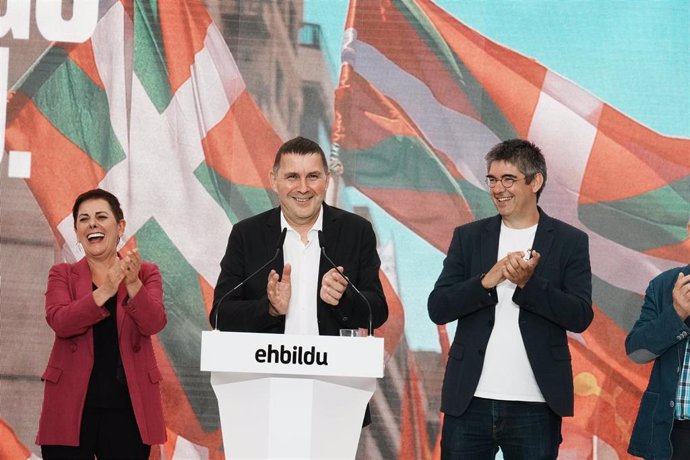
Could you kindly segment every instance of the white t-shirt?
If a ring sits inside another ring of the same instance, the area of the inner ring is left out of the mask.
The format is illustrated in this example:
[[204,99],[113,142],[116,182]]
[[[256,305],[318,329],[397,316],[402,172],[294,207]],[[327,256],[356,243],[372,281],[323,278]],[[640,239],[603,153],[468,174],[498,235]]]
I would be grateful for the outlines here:
[[323,213],[322,209],[317,219],[307,236],[308,240],[306,246],[301,240],[299,233],[289,226],[281,210],[281,227],[288,229],[283,248],[284,264],[291,264],[291,295],[285,321],[285,334],[319,335],[317,311],[317,294],[320,258],[320,250],[317,231],[322,230]]
[[[520,307],[511,300],[517,286],[507,279],[496,286],[498,300],[494,325],[487,347],[481,376],[474,396],[490,399],[518,401],[544,402],[545,400],[538,386],[528,358],[518,323]],[[532,248],[537,225],[523,229],[513,229],[506,227],[502,222],[499,241],[498,259],[505,257],[509,252],[524,251]]]

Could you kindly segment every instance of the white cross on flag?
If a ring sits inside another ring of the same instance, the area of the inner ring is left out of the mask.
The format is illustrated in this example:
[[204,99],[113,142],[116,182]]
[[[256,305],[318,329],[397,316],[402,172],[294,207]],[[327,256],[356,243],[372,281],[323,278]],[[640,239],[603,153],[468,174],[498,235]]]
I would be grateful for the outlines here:
[[137,246],[145,259],[158,264],[163,276],[168,325],[156,338],[157,353],[164,376],[163,396],[168,428],[191,442],[220,449],[216,403],[206,376],[199,374],[200,333],[208,327],[207,316],[227,237],[234,222],[274,206],[274,199],[268,192],[268,173],[281,141],[248,94],[231,53],[200,0],[168,1],[120,1],[101,8],[102,15],[90,40],[80,44],[54,43],[12,92],[7,114],[6,149],[32,152],[32,176],[27,181],[68,261],[83,257],[76,244],[70,207],[80,193],[99,187],[114,193],[121,201],[127,223],[126,246]]

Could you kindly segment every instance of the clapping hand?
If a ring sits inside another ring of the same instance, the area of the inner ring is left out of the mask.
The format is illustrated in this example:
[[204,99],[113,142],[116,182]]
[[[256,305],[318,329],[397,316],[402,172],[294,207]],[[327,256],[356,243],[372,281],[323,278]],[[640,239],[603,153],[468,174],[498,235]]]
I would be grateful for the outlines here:
[[672,293],[674,308],[682,320],[687,319],[690,314],[690,275],[685,275],[684,273],[680,272],[676,280]]
[[[320,292],[320,298],[326,303],[333,306],[337,306],[339,303],[347,287],[347,282],[337,270],[333,268],[323,275]],[[337,267],[342,272],[344,267]]]
[[267,288],[267,295],[269,303],[269,314],[276,316],[286,315],[288,310],[289,302],[291,295],[291,264],[286,264],[283,269],[282,279],[275,270],[271,270],[268,277]]
[[127,253],[124,258],[120,259],[119,264],[124,274],[125,283],[129,285],[137,282],[139,278],[138,277],[141,266],[141,257],[139,253],[137,247]]
[[509,253],[504,260],[503,268],[502,272],[504,277],[522,289],[533,274],[540,259],[540,255],[536,250],[531,250],[531,257],[526,260],[524,252],[520,251]]
[[141,262],[142,260],[137,248],[135,248],[127,253],[123,258],[119,260],[118,264],[124,275],[124,279],[128,294],[130,298],[134,297],[136,295],[143,284],[139,278],[139,273],[141,266]]

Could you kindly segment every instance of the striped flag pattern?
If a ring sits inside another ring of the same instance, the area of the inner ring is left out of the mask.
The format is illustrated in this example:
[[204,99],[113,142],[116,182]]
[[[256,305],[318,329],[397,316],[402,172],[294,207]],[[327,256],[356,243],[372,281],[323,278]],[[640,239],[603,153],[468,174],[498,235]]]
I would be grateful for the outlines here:
[[232,55],[200,0],[161,1],[149,0],[121,0],[104,7],[92,37],[83,44],[54,43],[13,90],[7,111],[6,149],[32,151],[32,177],[26,181],[46,217],[67,261],[83,257],[76,243],[71,214],[72,202],[79,193],[100,186],[119,197],[127,219],[126,247],[138,246],[144,259],[156,262],[162,273],[168,324],[155,340],[158,361],[164,376],[162,388],[165,417],[173,440],[166,445],[169,459],[184,439],[186,452],[198,452],[201,458],[217,458],[222,452],[216,402],[206,374],[199,373],[200,335],[208,327],[207,316],[231,224],[275,205],[268,178],[274,155],[281,141],[246,90]]
[[[333,129],[334,151],[344,166],[343,178],[436,248],[445,252],[455,226],[496,213],[482,180],[486,172],[483,156],[496,142],[515,137],[529,138],[543,149],[549,169],[548,183],[539,203],[549,214],[581,229],[589,235],[596,311],[594,323],[584,334],[570,334],[576,393],[576,418],[565,420],[563,453],[583,458],[624,458],[632,425],[650,367],[634,366],[623,353],[625,330],[638,315],[642,292],[657,273],[690,260],[688,221],[690,213],[690,140],[663,136],[638,123],[541,64],[487,39],[427,0],[351,0],[347,18],[340,80],[336,95],[336,123]],[[439,329],[440,349],[447,350],[448,340],[444,327]]]
[[0,418],[0,459],[15,460],[25,460],[35,458],[35,457],[31,452],[18,438],[12,428],[4,419]]

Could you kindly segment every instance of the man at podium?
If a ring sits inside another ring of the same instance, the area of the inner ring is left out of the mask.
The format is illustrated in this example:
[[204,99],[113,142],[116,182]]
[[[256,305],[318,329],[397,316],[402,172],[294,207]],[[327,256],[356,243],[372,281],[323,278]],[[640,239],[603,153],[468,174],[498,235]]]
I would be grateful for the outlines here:
[[[380,260],[376,250],[376,239],[371,224],[360,216],[325,204],[324,199],[330,176],[325,155],[317,143],[301,136],[284,143],[278,150],[270,176],[273,190],[278,194],[280,206],[239,222],[233,226],[221,265],[221,271],[214,293],[213,307],[209,318],[212,326],[223,331],[326,335],[339,335],[339,330],[381,326],[387,320],[388,308],[379,277]],[[342,272],[368,302],[347,286],[347,282],[338,271]],[[331,264],[329,258],[337,265],[338,270]]]

